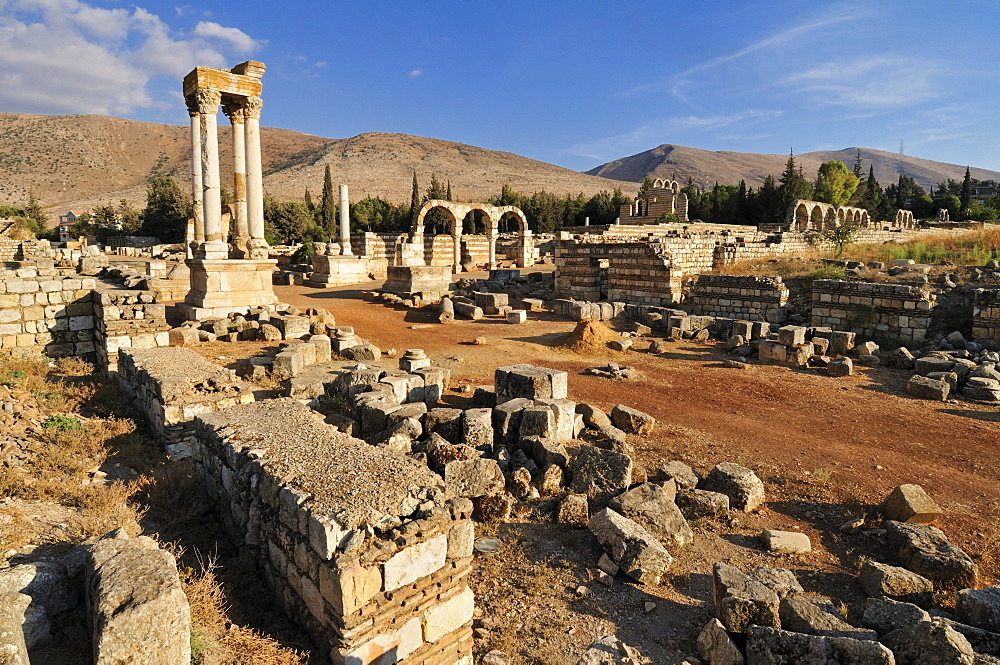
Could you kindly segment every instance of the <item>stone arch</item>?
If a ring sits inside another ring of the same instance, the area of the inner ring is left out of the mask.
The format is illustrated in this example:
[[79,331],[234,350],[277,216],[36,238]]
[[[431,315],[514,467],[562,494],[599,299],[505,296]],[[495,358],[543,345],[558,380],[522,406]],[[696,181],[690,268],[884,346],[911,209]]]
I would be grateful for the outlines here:
[[811,208],[809,219],[809,228],[813,230],[822,230],[823,224],[823,215],[822,206],[816,205]]
[[846,223],[847,219],[847,213],[843,207],[838,207],[836,211],[836,226],[842,226]]
[[799,231],[804,231],[808,229],[810,214],[810,209],[804,201],[799,201],[794,210],[794,228]]
[[837,226],[837,211],[833,207],[829,207],[826,211],[824,218],[822,230],[833,228]]
[[860,211],[860,215],[861,225],[864,228],[868,228],[871,224],[871,219],[869,214],[867,210],[863,210],[865,211]]
[[421,238],[424,234],[424,221],[428,213],[432,210],[438,208],[445,210],[449,214],[452,229],[454,229],[456,222],[464,217],[464,213],[461,217],[458,217],[452,203],[448,201],[432,199],[424,203],[420,209],[416,217],[410,234],[415,238]]
[[[500,219],[504,216],[510,214],[516,218],[519,230],[519,239],[522,250],[518,262],[524,266],[533,264],[533,246],[526,218],[522,210],[514,206],[494,206],[483,203],[460,203],[451,201],[434,199],[425,202],[419,211],[412,226],[410,242],[423,242],[425,216],[432,210],[438,208],[446,210],[450,217],[450,234],[453,238],[454,255],[453,268],[456,273],[460,270],[462,227],[462,223],[470,212],[477,211],[483,213],[486,235],[490,241],[489,262],[491,270],[495,265],[495,251]],[[531,263],[522,263],[526,260],[531,260]]]
[[667,181],[661,178],[657,178],[653,180],[652,187],[655,188],[663,188],[667,186]]

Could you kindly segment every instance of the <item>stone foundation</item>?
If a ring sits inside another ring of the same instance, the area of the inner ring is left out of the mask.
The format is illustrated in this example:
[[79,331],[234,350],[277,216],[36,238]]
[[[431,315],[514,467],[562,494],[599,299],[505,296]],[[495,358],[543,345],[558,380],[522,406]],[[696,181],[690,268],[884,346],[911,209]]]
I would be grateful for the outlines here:
[[387,270],[388,278],[382,289],[403,296],[416,293],[434,293],[438,294],[437,298],[429,298],[433,300],[440,300],[440,294],[447,293],[452,280],[451,266],[390,266]]
[[974,337],[979,340],[987,339],[1000,341],[1000,289],[979,289],[974,293],[972,331]]
[[816,280],[812,286],[811,326],[816,327],[828,327],[834,330],[851,331],[868,338],[879,337],[890,338],[901,343],[918,343],[925,339],[932,322],[932,311],[936,304],[936,296],[915,286],[838,280]]
[[80,356],[91,360],[95,358],[94,330],[96,326],[92,293],[96,286],[96,280],[92,278],[67,277],[55,269],[21,268],[0,273],[0,348],[4,349],[44,347],[44,353],[50,357]]
[[97,368],[103,372],[116,372],[118,365],[118,351],[122,348],[148,349],[169,346],[169,325],[166,320],[166,306],[155,302],[155,294],[147,291],[95,291],[92,296],[95,320],[94,336]]
[[417,461],[397,452],[376,448],[324,424],[322,416],[288,398],[238,406],[198,417],[195,458],[228,532],[236,543],[258,553],[264,578],[287,613],[305,628],[336,664],[368,665],[373,663],[472,664],[474,598],[466,580],[471,567],[474,526],[470,519],[471,501],[446,499],[442,479]]
[[183,304],[177,306],[189,320],[198,320],[212,316],[224,316],[234,312],[245,313],[251,307],[277,304],[277,298],[273,293],[272,274],[278,262],[268,259],[255,260],[247,259],[188,259],[186,263],[189,267],[191,288]]
[[353,284],[369,281],[369,262],[367,258],[341,255],[334,256],[322,255],[311,256],[313,271],[306,282],[310,286],[323,286]]
[[686,302],[693,314],[746,320],[779,322],[781,315],[780,311],[787,303],[790,292],[779,277],[734,276],[726,275],[707,274],[698,276]]

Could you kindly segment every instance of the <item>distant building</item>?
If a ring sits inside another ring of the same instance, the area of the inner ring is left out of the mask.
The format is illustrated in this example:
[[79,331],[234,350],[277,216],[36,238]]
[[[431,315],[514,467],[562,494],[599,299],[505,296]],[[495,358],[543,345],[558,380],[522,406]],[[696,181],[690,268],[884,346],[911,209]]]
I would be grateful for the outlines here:
[[66,242],[71,239],[69,230],[73,225],[77,223],[82,215],[93,216],[92,211],[86,210],[70,210],[64,215],[60,215],[59,220],[59,242]]
[[982,204],[987,202],[994,198],[998,195],[998,189],[997,185],[991,182],[986,183],[981,183],[973,186],[971,190],[972,199]]
[[653,224],[665,213],[676,215],[682,221],[688,221],[688,198],[686,193],[682,192],[679,182],[658,178],[653,181],[652,187],[647,192],[636,197],[632,203],[620,206],[619,218],[620,224]]

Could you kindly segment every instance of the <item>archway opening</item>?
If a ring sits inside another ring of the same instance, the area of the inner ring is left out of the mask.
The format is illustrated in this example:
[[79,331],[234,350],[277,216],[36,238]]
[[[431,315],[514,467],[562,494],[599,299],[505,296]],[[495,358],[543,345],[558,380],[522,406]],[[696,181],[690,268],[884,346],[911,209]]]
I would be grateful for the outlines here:
[[795,230],[803,231],[808,228],[809,218],[809,212],[807,206],[804,204],[799,204],[795,210]]

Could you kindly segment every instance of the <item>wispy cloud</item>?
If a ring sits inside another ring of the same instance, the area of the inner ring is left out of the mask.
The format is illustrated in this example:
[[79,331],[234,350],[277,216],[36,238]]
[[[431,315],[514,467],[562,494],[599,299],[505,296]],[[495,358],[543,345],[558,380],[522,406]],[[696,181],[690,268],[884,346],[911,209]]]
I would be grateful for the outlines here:
[[754,124],[776,119],[781,115],[780,111],[753,109],[730,114],[720,114],[705,116],[678,116],[645,123],[626,133],[576,144],[563,153],[593,159],[607,159],[616,158],[631,151],[640,151],[670,140],[674,134],[685,132],[709,132],[726,127],[743,124]]
[[669,91],[682,100],[686,101],[680,93],[681,87],[691,83],[690,79],[694,74],[712,69],[758,52],[777,48],[803,40],[812,33],[830,28],[835,25],[854,21],[870,13],[868,10],[852,7],[845,11],[803,21],[774,34],[753,42],[736,51],[711,58],[691,66],[677,74],[663,80],[634,87],[626,92],[624,96],[653,91]]
[[240,30],[203,20],[188,34],[174,29],[158,16],[140,7],[107,9],[92,6],[79,0],[16,0],[12,2],[0,2],[0,107],[7,111],[49,113],[129,113],[135,109],[159,106],[165,103],[151,88],[151,81],[159,76],[180,77],[196,65],[225,67],[231,59],[253,55],[263,44]]
[[786,77],[781,83],[799,94],[809,94],[819,101],[830,104],[847,105],[865,109],[904,106],[925,102],[940,95],[939,90],[933,81],[939,72],[936,63],[916,58],[883,54],[875,56],[830,61],[815,65],[804,71]]
[[409,72],[408,76],[412,78],[418,77],[423,75],[423,71],[420,69],[414,69]]

